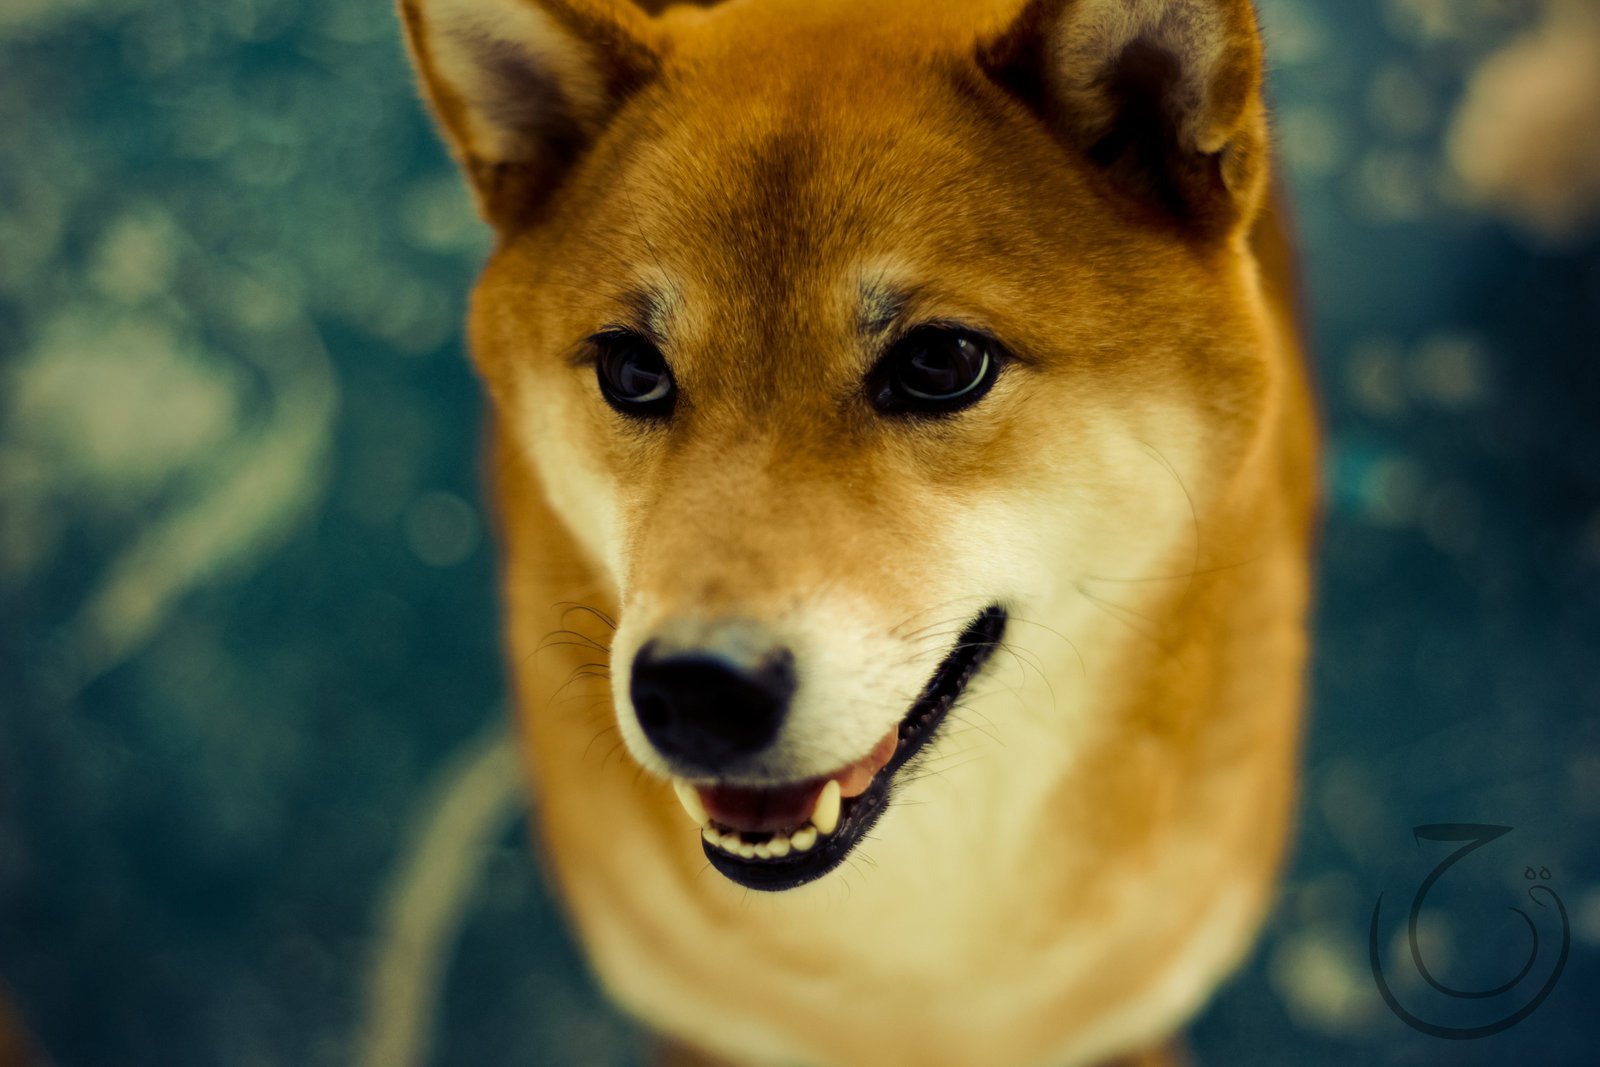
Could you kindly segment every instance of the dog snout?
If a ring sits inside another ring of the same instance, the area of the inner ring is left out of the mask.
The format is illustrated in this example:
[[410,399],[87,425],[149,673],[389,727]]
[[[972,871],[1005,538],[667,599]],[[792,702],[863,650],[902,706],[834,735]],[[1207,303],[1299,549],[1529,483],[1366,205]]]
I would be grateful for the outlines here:
[[654,639],[641,647],[634,659],[630,680],[630,695],[641,730],[659,753],[687,775],[714,775],[768,747],[779,733],[796,688],[793,653],[782,647],[770,648],[758,656],[731,657],[727,652],[708,648],[668,649]]

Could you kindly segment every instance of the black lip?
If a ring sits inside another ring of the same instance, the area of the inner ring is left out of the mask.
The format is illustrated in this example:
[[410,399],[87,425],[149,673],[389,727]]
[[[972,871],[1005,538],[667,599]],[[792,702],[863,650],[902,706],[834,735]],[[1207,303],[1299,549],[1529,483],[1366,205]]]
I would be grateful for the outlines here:
[[861,795],[846,801],[837,830],[818,840],[811,850],[779,859],[744,859],[703,842],[705,856],[716,870],[736,884],[755,890],[775,892],[792,889],[816,880],[839,866],[887,809],[895,776],[934,738],[953,706],[1002,641],[1008,618],[1005,608],[995,604],[982,612],[968,625],[900,724],[900,743],[892,758]]

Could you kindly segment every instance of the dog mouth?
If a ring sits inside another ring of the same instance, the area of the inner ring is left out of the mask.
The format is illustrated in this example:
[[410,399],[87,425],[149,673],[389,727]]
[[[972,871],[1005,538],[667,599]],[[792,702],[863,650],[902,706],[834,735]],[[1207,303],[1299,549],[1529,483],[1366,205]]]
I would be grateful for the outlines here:
[[831,774],[799,782],[765,787],[695,786],[683,781],[673,782],[681,803],[701,828],[704,852],[713,867],[730,880],[751,890],[776,891],[792,889],[818,879],[842,863],[887,809],[895,778],[934,737],[953,706],[1002,641],[1008,613],[997,604],[984,610],[968,625],[904,717],[865,757]]

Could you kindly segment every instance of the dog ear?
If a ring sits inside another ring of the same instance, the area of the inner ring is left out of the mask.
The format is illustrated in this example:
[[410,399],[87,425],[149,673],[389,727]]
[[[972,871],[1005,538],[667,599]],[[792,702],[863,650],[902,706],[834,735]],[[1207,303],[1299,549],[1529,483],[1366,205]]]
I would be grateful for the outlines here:
[[1030,107],[1074,151],[1086,158],[1105,178],[1108,189],[1145,213],[1156,211],[1200,236],[1220,236],[1252,220],[1259,207],[1268,175],[1268,137],[1262,91],[1261,43],[1251,0],[1031,0],[1005,30],[980,44],[978,59],[991,78]]
[[484,218],[501,230],[513,229],[533,217],[564,174],[625,101],[659,72],[663,48],[652,21],[631,2],[611,0],[398,0],[408,44],[423,89],[452,152],[468,178]]

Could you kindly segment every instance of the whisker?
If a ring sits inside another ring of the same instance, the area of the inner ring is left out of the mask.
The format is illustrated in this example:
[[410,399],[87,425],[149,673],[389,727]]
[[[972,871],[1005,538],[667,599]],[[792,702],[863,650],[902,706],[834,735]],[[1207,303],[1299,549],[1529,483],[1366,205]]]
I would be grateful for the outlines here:
[[1148,619],[1133,610],[1104,599],[1090,592],[1079,584],[1077,589],[1089,602],[1100,608],[1109,616],[1139,635],[1159,645],[1164,644],[1159,637],[1145,628],[1137,625],[1118,612],[1125,613],[1148,623]]
[[611,616],[590,605],[575,601],[561,601],[552,606],[564,609],[561,618],[564,623],[568,615],[579,612],[586,613],[613,631],[617,628],[617,623]]

